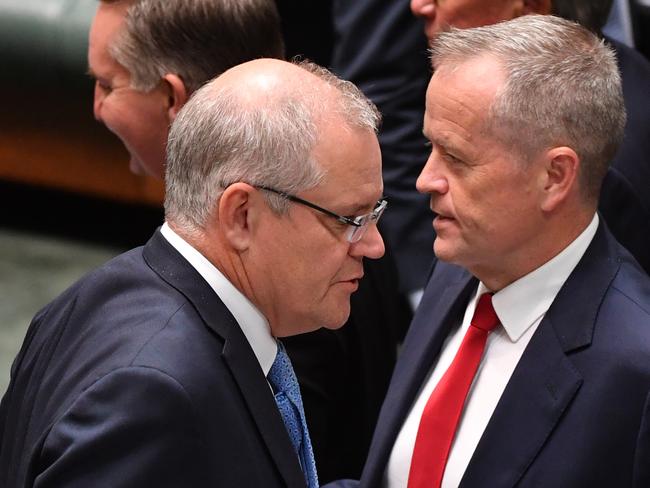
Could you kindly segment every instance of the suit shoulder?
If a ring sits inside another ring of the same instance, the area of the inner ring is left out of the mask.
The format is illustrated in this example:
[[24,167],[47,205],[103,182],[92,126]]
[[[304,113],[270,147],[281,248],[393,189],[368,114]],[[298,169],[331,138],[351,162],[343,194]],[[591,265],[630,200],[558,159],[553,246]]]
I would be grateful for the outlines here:
[[86,275],[41,311],[33,320],[13,368],[7,400],[17,405],[26,402],[40,408],[41,425],[67,407],[74,397],[96,379],[117,368],[131,364],[145,346],[166,326],[177,311],[188,305],[187,300],[178,292],[158,278],[142,259],[141,250],[137,249],[117,257]]
[[[616,297],[617,302],[624,303],[627,309],[631,311],[636,311],[640,316],[644,316],[650,319],[650,276],[643,272],[636,263],[632,263],[627,260],[623,260],[620,269],[612,283],[611,290],[611,298]],[[647,326],[650,328],[650,321]]]

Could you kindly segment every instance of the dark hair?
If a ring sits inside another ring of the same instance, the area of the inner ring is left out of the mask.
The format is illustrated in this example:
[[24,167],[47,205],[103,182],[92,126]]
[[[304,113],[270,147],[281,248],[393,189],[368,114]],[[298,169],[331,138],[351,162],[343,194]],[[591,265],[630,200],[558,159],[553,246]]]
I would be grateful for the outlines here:
[[183,79],[188,91],[193,92],[204,83],[233,66],[256,58],[269,57],[282,59],[285,54],[279,15],[274,0],[99,0],[108,3],[117,3],[122,1],[132,3],[127,10],[124,29],[111,48],[112,55],[131,73],[133,87],[143,90],[151,90],[166,73],[175,73]]

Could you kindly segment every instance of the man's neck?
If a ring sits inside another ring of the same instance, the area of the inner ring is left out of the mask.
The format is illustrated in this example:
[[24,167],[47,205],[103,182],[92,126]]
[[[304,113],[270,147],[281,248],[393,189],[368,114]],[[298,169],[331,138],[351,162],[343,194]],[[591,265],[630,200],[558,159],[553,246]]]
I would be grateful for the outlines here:
[[476,267],[468,270],[488,287],[491,291],[496,292],[537,269],[558,255],[579,237],[587,228],[594,218],[595,209],[589,214],[585,214],[566,221],[561,227],[540,232],[539,236],[530,241],[530,245],[518,252],[509,262],[491,263],[485,268]]

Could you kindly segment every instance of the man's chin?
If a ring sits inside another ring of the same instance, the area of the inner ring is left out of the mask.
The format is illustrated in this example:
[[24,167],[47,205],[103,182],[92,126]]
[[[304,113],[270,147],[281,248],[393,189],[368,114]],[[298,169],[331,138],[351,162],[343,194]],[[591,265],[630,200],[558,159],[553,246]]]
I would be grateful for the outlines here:
[[433,248],[436,258],[443,262],[454,263],[457,254],[455,249],[448,242],[444,242],[440,237],[436,237]]
[[323,323],[322,327],[331,330],[335,330],[340,328],[346,324],[350,315],[350,304],[348,299],[345,303],[340,305],[334,309],[330,311],[332,313],[327,316]]

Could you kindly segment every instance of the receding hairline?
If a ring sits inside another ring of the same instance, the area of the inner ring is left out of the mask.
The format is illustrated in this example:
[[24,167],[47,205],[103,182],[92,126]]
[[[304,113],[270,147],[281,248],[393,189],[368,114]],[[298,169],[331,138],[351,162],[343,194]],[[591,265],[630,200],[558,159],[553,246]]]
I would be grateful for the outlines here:
[[[233,84],[237,82],[238,87],[250,87],[250,96],[279,95],[299,94],[313,91],[315,83],[319,90],[324,89],[333,94],[338,91],[324,80],[297,63],[271,58],[259,58],[234,66],[215,78],[211,83],[215,89],[227,83]],[[303,87],[307,84],[312,84],[307,91]],[[230,80],[235,77],[234,81]]]
[[[293,101],[306,105],[310,110],[315,123],[333,120],[342,122],[344,126],[351,128],[360,124],[355,120],[356,114],[350,114],[346,109],[346,89],[338,85],[339,80],[321,67],[309,61],[289,61],[272,58],[260,58],[240,64],[229,69],[209,82],[210,90],[214,93],[225,90],[233,94],[243,106],[258,107],[263,104],[270,109],[280,104]],[[377,131],[376,123],[372,130]]]

